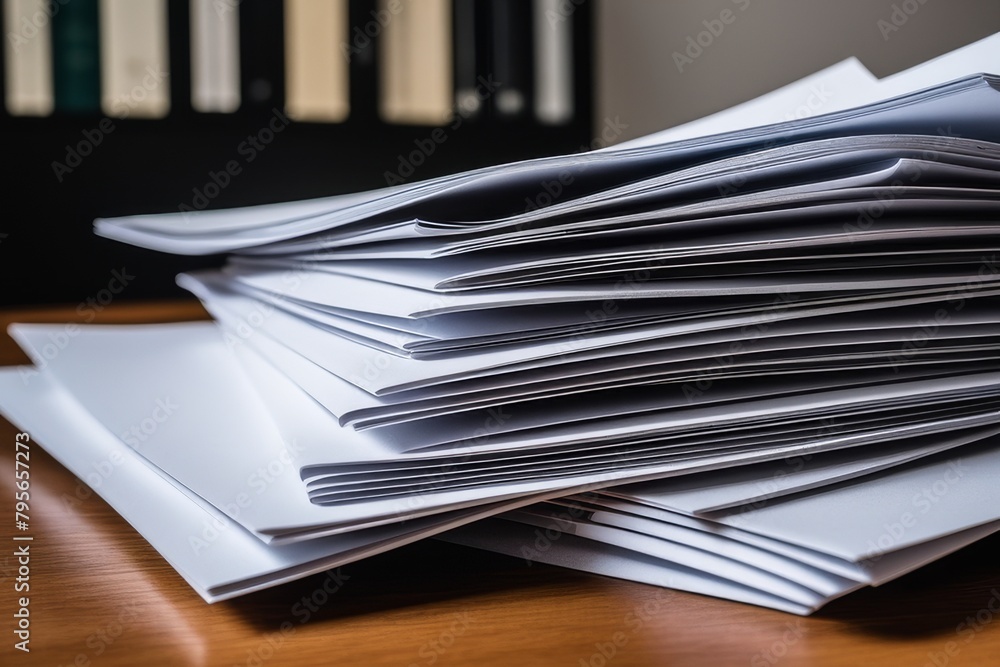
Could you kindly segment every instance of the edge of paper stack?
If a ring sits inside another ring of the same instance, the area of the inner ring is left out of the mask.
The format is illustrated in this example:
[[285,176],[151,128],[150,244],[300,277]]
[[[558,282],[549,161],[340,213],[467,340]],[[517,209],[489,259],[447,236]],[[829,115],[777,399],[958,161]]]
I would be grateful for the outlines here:
[[[879,585],[1000,530],[1000,224],[1000,78],[974,71],[1000,71],[1000,34],[880,82],[853,59],[722,114],[612,149],[499,166],[372,192],[231,210],[137,216],[96,221],[99,235],[180,255],[228,253],[224,269],[180,275],[177,281],[200,298],[215,322],[84,328],[19,323],[10,331],[36,365],[0,370],[0,411],[103,497],[209,602],[232,598],[431,536],[526,559],[804,614],[862,586]],[[823,114],[768,125],[791,114],[815,91],[825,91]]]

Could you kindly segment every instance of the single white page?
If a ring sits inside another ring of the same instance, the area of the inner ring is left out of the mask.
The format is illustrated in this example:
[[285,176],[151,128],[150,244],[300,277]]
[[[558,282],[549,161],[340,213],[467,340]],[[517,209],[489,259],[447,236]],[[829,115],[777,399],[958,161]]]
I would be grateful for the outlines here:
[[[308,576],[396,547],[479,517],[479,512],[462,512],[283,546],[268,545],[195,494],[168,478],[105,428],[65,390],[43,373],[24,383],[19,368],[0,368],[0,411],[70,471],[88,484],[151,544],[206,601],[215,602]],[[261,503],[260,497],[248,494],[250,503]],[[495,513],[498,508],[486,507],[484,513]]]

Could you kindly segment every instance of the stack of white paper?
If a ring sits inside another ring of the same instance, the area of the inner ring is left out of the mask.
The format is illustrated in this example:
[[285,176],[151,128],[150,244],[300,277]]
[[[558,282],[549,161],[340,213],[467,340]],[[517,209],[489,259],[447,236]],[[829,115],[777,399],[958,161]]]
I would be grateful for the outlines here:
[[507,165],[369,193],[225,211],[98,220],[99,234],[174,253],[231,253],[224,269],[179,276],[215,317],[216,323],[82,328],[56,355],[48,350],[61,327],[16,324],[11,331],[38,367],[0,373],[0,408],[78,475],[115,465],[95,486],[208,601],[239,595],[432,535],[525,558],[803,613],[863,585],[878,585],[1000,528],[1000,363],[1000,226],[1000,79],[979,74],[853,110],[709,137]]

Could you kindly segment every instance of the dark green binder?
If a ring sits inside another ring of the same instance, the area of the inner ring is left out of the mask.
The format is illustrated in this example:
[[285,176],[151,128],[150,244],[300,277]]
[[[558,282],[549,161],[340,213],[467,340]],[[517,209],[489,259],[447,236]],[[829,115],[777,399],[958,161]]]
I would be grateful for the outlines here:
[[55,4],[58,9],[52,17],[53,82],[56,108],[57,112],[80,114],[97,114],[100,110],[100,68],[98,0],[70,0],[64,4]]

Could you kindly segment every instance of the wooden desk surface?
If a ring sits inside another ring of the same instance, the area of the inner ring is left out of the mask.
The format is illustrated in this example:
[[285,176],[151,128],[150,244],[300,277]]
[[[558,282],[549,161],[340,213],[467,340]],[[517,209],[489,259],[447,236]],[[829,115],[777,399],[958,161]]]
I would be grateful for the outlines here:
[[[812,618],[801,618],[760,608],[550,567],[430,540],[343,567],[343,587],[313,611],[296,604],[323,588],[324,574],[216,605],[206,605],[131,527],[77,479],[35,446],[31,456],[32,543],[30,569],[31,654],[13,649],[17,564],[9,545],[0,551],[1,664],[74,665],[401,665],[565,665],[569,666],[684,665],[889,665],[969,667],[1000,664],[1000,536],[996,536],[884,587],[860,591],[833,603]],[[198,304],[185,302],[150,305],[114,305],[103,312],[97,322],[148,322],[206,318]],[[0,538],[13,545],[14,428],[3,422],[0,479],[4,525]],[[3,328],[11,321],[79,322],[75,308],[0,312]],[[5,335],[0,345],[0,365],[27,361]]]

